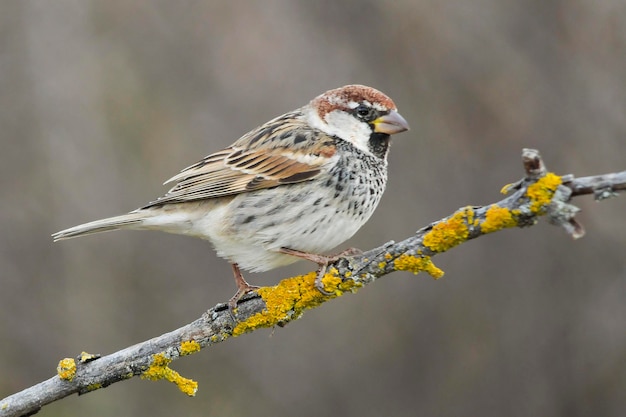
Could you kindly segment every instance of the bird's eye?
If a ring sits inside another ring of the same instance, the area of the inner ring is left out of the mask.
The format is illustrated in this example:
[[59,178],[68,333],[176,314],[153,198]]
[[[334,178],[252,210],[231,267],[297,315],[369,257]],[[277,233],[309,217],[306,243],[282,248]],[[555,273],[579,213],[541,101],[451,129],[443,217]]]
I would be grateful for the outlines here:
[[372,109],[372,108],[367,106],[363,104],[360,104],[355,110],[356,113],[359,117],[364,118],[371,115]]

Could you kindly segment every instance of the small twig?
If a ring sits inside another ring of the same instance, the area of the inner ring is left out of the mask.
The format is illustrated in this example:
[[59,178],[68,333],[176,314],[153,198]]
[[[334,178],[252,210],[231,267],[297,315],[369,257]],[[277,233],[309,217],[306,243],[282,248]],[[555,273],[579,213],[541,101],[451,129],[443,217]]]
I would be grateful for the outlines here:
[[192,323],[171,332],[103,357],[83,353],[76,359],[66,358],[59,363],[58,375],[0,401],[0,416],[20,416],[35,414],[42,406],[74,393],[83,394],[138,375],[148,379],[165,379],[175,383],[187,395],[194,395],[197,387],[195,382],[181,376],[167,366],[174,360],[230,338],[265,327],[281,326],[300,317],[305,310],[316,307],[347,292],[352,292],[394,271],[427,272],[436,279],[444,273],[432,263],[431,258],[469,240],[510,227],[525,227],[534,225],[541,216],[547,216],[549,223],[561,226],[571,237],[578,238],[584,234],[584,229],[574,218],[579,209],[568,202],[572,197],[591,194],[598,200],[613,196],[618,192],[626,189],[626,171],[604,175],[576,178],[572,174],[561,177],[548,172],[537,150],[524,149],[522,157],[526,178],[502,188],[507,197],[496,203],[479,207],[463,207],[451,215],[418,231],[412,236],[400,242],[390,242],[357,256],[341,259],[329,271],[322,280],[329,295],[323,294],[315,288],[315,273],[286,279],[273,287],[265,287],[243,298],[239,303],[236,321],[229,312],[227,304],[218,304]]
[[572,190],[572,197],[583,195],[593,194],[596,200],[602,200],[611,197],[617,196],[617,192],[626,190],[626,170],[622,172],[577,178],[570,176],[564,177],[564,185]]

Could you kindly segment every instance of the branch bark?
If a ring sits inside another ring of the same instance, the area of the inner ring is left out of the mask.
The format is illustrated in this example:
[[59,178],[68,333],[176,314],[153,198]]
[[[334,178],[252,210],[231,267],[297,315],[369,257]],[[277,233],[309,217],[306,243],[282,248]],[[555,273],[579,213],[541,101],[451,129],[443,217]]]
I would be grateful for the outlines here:
[[174,360],[230,338],[261,328],[281,326],[300,317],[305,310],[316,307],[347,292],[353,292],[394,271],[426,272],[437,279],[444,273],[431,262],[433,257],[469,240],[510,227],[525,227],[535,225],[541,216],[546,216],[550,224],[561,226],[573,239],[584,236],[584,228],[574,218],[579,209],[569,203],[572,197],[591,194],[599,201],[626,189],[626,171],[602,175],[576,178],[572,175],[559,176],[548,172],[537,150],[524,149],[522,156],[525,176],[521,181],[503,187],[504,199],[486,206],[463,207],[451,215],[419,230],[412,236],[400,242],[390,242],[359,255],[341,259],[324,275],[323,282],[329,295],[323,294],[314,287],[315,273],[285,279],[273,287],[264,287],[242,299],[233,318],[226,303],[217,304],[193,322],[173,331],[103,357],[82,352],[76,359],[66,358],[59,362],[57,375],[0,401],[0,417],[32,415],[45,405],[75,393],[84,394],[135,376],[153,380],[164,379],[174,383],[187,395],[195,395],[197,384],[174,371],[168,365]]

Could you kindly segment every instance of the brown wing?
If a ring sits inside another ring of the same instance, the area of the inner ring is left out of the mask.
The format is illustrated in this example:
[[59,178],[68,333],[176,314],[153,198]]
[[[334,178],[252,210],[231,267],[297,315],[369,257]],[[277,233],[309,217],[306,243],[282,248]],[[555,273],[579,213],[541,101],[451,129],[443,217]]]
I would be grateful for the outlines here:
[[334,161],[332,157],[336,150],[334,140],[320,131],[305,126],[303,122],[294,118],[294,114],[289,114],[273,120],[245,135],[228,148],[210,155],[186,169],[166,182],[177,182],[175,186],[164,196],[146,206],[147,207],[171,203],[187,202],[196,200],[214,198],[309,180],[316,177]]

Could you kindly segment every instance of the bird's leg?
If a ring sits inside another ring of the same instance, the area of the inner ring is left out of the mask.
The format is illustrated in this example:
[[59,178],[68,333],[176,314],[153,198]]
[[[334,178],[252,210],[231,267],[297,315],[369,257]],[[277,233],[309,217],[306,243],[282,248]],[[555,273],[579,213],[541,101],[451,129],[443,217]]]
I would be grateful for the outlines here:
[[326,272],[329,265],[344,257],[362,254],[362,250],[355,248],[349,248],[335,255],[322,255],[305,252],[283,247],[279,249],[280,252],[286,254],[294,256],[314,262],[319,266],[316,279],[315,280],[315,287],[323,294],[328,296],[333,294],[326,291],[322,280]]
[[234,277],[237,287],[237,292],[231,298],[228,303],[229,309],[234,318],[235,317],[234,312],[237,306],[237,302],[247,293],[257,289],[261,287],[251,285],[245,280],[237,264],[233,262],[232,266]]

